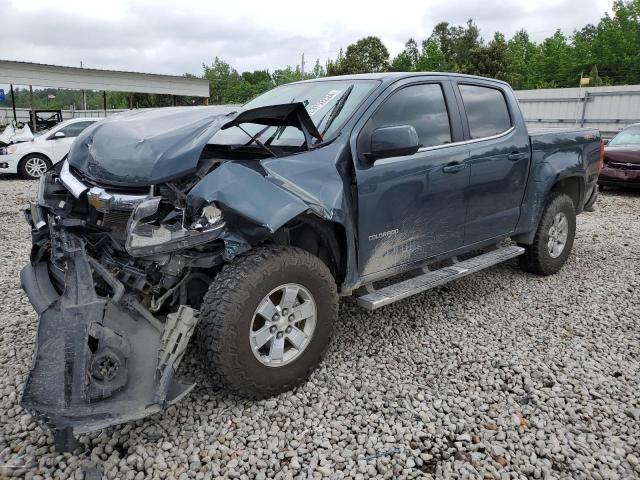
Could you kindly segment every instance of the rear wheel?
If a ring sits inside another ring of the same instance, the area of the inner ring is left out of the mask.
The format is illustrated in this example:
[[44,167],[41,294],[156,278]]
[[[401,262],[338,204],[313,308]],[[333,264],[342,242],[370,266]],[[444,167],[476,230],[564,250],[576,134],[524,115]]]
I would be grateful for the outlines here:
[[20,162],[18,168],[21,176],[26,179],[39,179],[51,166],[51,162],[45,156],[37,154],[26,155]]
[[553,193],[547,202],[532,245],[525,245],[525,254],[519,257],[520,265],[524,270],[541,275],[549,275],[558,272],[566,261],[570,253],[574,241],[576,226],[576,216],[574,204],[566,194]]
[[198,336],[199,348],[208,367],[228,386],[237,393],[253,398],[265,398],[292,388],[305,380],[321,361],[329,344],[334,321],[337,315],[337,297],[335,281],[326,265],[316,257],[303,250],[290,247],[263,247],[254,250],[226,265],[213,281],[203,301]]
[[587,201],[584,206],[584,210],[588,212],[590,212],[594,211],[594,206],[597,200],[598,196],[598,188],[594,186],[591,191],[591,193]]

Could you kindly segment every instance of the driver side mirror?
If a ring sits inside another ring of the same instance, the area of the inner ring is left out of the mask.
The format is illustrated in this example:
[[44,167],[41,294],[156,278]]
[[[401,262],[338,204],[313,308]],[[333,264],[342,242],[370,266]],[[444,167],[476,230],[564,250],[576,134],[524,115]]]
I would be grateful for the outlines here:
[[604,139],[602,140],[603,144],[603,145],[607,145],[610,141],[609,139]]
[[58,139],[65,138],[66,136],[63,131],[58,131],[53,134],[53,135],[48,138],[51,139]]
[[420,146],[418,134],[413,126],[409,125],[400,125],[398,126],[386,126],[375,129],[371,135],[370,152],[367,156],[374,160],[397,156],[404,156],[411,155],[417,152]]

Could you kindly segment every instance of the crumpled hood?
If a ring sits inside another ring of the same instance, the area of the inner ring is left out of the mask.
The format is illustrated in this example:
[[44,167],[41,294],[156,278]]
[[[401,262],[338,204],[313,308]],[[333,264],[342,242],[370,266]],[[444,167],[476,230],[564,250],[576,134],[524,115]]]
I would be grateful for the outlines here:
[[158,109],[133,111],[107,118],[89,127],[80,134],[72,145],[68,155],[69,164],[84,174],[102,183],[119,186],[147,186],[156,184],[194,172],[197,166],[199,158],[205,145],[224,124],[236,116],[232,107],[171,107]]

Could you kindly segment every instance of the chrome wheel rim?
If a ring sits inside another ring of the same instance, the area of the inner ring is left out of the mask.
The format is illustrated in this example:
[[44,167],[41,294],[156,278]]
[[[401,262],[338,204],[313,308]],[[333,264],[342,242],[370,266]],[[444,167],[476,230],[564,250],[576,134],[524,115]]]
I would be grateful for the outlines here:
[[26,160],[24,166],[25,170],[29,176],[36,178],[41,177],[46,171],[48,167],[47,163],[44,159],[37,157],[31,157]]
[[262,299],[255,311],[252,320],[250,330],[250,341],[251,349],[255,357],[263,364],[270,367],[278,367],[288,364],[300,356],[309,345],[315,329],[317,318],[317,310],[315,302],[309,290],[299,284],[289,283],[280,286],[274,289]]
[[558,258],[562,253],[566,244],[568,236],[569,225],[568,220],[565,214],[559,211],[556,215],[549,229],[548,236],[548,243],[547,243],[549,255],[553,258]]

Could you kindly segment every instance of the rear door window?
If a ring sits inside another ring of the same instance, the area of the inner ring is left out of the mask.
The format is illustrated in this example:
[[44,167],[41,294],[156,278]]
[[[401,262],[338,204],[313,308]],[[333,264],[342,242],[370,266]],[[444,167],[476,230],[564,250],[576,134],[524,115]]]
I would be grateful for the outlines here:
[[512,126],[511,119],[504,94],[499,89],[474,85],[459,85],[460,90],[468,122],[470,133],[472,139],[479,139],[498,135],[505,132]]

